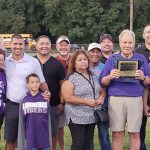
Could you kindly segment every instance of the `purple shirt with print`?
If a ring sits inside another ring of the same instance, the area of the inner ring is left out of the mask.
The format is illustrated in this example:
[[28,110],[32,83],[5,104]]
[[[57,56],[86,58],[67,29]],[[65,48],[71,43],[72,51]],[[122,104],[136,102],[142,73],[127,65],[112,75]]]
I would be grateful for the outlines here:
[[48,116],[50,107],[48,102],[44,99],[40,92],[34,96],[31,95],[29,91],[27,94],[27,96],[25,96],[22,102],[21,109],[22,112],[24,125],[26,142],[27,146],[26,145],[27,149],[36,148],[43,148],[48,147],[50,146],[49,135],[49,130],[48,125],[49,127],[48,120]]
[[0,69],[0,112],[1,114],[4,110],[4,102],[3,102],[6,96],[6,87],[7,89],[6,76],[4,70]]
[[[142,96],[143,94],[144,88],[144,84],[143,86],[142,81],[134,79],[135,78],[130,79],[124,78],[120,78],[118,79],[113,79],[108,87],[108,92],[109,96],[128,96],[135,97]],[[101,71],[100,80],[101,82],[102,78],[110,74],[110,73],[112,69],[116,69],[117,67],[117,60],[133,60],[138,60],[139,62],[139,70],[142,70],[145,76],[146,76],[150,77],[150,69],[148,64],[144,56],[140,54],[134,53],[133,54],[132,58],[128,59],[127,58],[123,58],[120,53],[118,54],[114,54],[110,56],[107,60],[104,68],[102,72]],[[116,57],[117,59],[116,61]]]

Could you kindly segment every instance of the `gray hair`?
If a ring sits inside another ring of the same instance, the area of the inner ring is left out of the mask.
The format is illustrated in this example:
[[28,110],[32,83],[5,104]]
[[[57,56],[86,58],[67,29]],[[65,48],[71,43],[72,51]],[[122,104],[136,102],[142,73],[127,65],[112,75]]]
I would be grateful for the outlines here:
[[133,38],[134,44],[135,42],[135,33],[132,31],[128,29],[127,29],[125,30],[124,30],[120,33],[119,38],[119,43],[120,43],[123,35],[126,34],[130,34]]

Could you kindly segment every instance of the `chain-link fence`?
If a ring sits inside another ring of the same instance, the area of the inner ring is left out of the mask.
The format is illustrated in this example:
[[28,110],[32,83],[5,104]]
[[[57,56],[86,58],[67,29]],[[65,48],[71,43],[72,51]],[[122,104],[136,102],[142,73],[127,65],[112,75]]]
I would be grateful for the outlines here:
[[[71,44],[71,48],[70,51],[73,52],[78,51],[76,50],[82,49],[87,50],[88,49],[88,45],[90,44]],[[51,49],[52,53],[56,53],[57,52],[56,48],[56,44],[52,44],[51,47]],[[117,51],[121,48],[119,48],[119,44],[117,43],[118,44],[114,44],[114,49],[112,50]],[[35,53],[36,51],[36,49],[32,50],[29,50],[26,46],[25,50],[26,52],[30,52],[33,53],[31,52]],[[135,48],[137,48],[144,45],[144,43],[136,43]],[[6,51],[8,51],[9,54],[11,51],[10,49]]]

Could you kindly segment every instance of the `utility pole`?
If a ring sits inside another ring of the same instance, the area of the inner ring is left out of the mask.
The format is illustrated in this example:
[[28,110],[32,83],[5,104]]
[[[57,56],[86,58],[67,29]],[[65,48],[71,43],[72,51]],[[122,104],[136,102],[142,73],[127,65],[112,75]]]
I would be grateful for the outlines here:
[[133,6],[134,0],[130,0],[130,30],[133,31]]

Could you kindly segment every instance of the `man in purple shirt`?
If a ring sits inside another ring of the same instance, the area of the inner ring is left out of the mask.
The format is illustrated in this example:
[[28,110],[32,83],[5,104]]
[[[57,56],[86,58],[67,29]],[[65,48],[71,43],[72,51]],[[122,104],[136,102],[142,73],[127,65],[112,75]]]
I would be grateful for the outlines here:
[[[144,84],[149,84],[150,80],[150,73],[148,64],[145,58],[140,54],[138,54],[134,52],[135,40],[135,35],[132,31],[128,30],[123,30],[119,36],[119,42],[121,50],[119,54],[114,54],[107,59],[104,69],[101,74],[100,79],[100,80],[103,85],[108,87],[109,103],[108,109],[110,125],[110,128],[112,132],[112,149],[116,150],[120,150],[123,149],[123,141],[125,126],[127,122],[128,125],[127,130],[129,134],[130,144],[130,149],[140,150],[140,138],[139,134],[142,120],[143,108],[143,103],[142,98],[144,90]],[[120,72],[117,66],[117,62],[121,60],[126,61],[126,62],[130,61],[134,61],[138,62],[138,68],[135,72],[133,77],[124,77],[120,76]]]

